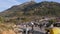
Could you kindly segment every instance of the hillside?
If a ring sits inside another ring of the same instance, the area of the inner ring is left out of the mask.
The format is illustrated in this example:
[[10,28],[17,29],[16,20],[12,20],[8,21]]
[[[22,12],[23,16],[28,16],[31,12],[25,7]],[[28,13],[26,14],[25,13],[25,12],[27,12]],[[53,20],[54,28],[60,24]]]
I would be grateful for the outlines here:
[[0,15],[6,16],[9,17],[19,16],[23,15],[23,14],[25,11],[24,12],[25,8],[26,8],[31,6],[37,3],[34,2],[28,2],[18,5],[13,6],[10,8],[0,13]]
[[[30,25],[32,25],[34,27],[34,32],[37,29],[40,32],[40,30],[41,28],[40,28],[40,25],[42,25],[41,27],[43,26],[43,28],[42,28],[44,32],[45,27],[47,28],[51,23],[57,23],[57,22],[60,22],[60,18],[58,18],[58,17],[60,17],[60,3],[57,3],[57,2],[48,2],[48,1],[39,2],[39,3],[37,3],[32,1],[31,2],[27,2],[19,5],[15,5],[10,8],[6,9],[5,11],[2,12],[0,12],[0,32],[1,34],[17,34],[17,31],[20,33],[20,31],[19,31],[21,27],[24,27],[22,29],[24,29],[25,30],[26,28],[25,25],[27,25],[28,27],[30,29],[31,26]],[[38,25],[38,27],[37,28],[35,26],[37,26]],[[21,24],[21,27],[20,27],[20,24]],[[45,25],[43,26],[44,23]],[[30,24],[33,23],[33,24]],[[15,29],[17,29],[15,30]],[[57,18],[56,18],[57,17]],[[46,24],[45,23],[46,23]],[[47,27],[46,27],[47,26]],[[39,28],[38,27],[39,27]],[[50,27],[49,27],[50,28]],[[25,28],[25,29],[24,28]],[[42,31],[42,30],[41,31]],[[45,32],[44,33],[45,33]]]
[[41,16],[60,16],[59,13],[60,15],[60,3],[54,2],[49,2],[45,1],[43,2],[38,3],[34,2],[28,2],[18,5],[13,6],[10,8],[2,12],[1,14],[6,17],[10,17],[19,16],[24,16],[22,15],[26,16],[31,15],[29,16],[33,15],[34,17],[34,15]]
[[39,3],[33,2],[28,2],[18,5],[13,6],[10,8],[0,13],[0,16],[3,16],[6,21],[9,22],[14,23],[12,22],[17,23],[18,21],[18,23],[22,21],[23,22],[34,20],[38,19],[39,21],[40,18],[48,16],[49,17],[60,17],[60,3],[54,2],[50,2],[44,1]]

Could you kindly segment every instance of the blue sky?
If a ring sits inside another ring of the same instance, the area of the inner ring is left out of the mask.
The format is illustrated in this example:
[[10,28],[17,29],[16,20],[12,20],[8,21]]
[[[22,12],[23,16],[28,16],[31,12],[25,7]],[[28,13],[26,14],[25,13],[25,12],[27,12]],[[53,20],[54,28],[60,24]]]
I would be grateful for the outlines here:
[[[14,5],[18,5],[28,1],[30,0],[0,0],[0,12],[5,10],[9,8]],[[34,0],[37,2],[45,1],[49,1],[60,2],[60,0]]]

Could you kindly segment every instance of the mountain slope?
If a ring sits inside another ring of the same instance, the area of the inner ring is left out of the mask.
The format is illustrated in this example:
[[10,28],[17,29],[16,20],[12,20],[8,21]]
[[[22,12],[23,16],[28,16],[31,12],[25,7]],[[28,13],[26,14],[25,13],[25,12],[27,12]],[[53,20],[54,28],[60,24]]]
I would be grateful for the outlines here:
[[58,16],[59,18],[60,14],[60,3],[54,2],[49,2],[46,1],[38,3],[34,2],[27,2],[20,5],[17,5],[10,8],[0,13],[0,15],[7,17],[13,17],[18,16],[16,17],[21,16]]
[[10,16],[8,17],[12,16],[16,16],[18,12],[18,14],[20,14],[24,13],[24,9],[29,6],[31,6],[35,4],[35,2],[27,2],[20,5],[17,5],[13,6],[10,8],[0,13],[0,15],[5,16]]

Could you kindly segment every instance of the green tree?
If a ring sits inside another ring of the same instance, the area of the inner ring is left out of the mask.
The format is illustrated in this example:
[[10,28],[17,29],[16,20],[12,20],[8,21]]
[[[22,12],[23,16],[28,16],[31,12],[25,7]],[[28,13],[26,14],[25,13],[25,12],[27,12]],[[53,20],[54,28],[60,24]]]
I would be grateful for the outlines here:
[[0,23],[4,23],[4,18],[0,16]]
[[25,23],[30,21],[30,19],[28,18],[21,18],[22,21],[25,22]]

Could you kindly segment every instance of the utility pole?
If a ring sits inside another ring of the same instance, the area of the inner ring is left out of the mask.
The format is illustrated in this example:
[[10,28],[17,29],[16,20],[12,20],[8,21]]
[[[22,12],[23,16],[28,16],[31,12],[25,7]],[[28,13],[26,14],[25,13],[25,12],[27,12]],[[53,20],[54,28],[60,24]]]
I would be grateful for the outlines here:
[[33,26],[34,28],[34,23],[32,22],[31,21],[32,27],[32,34],[34,33]]

